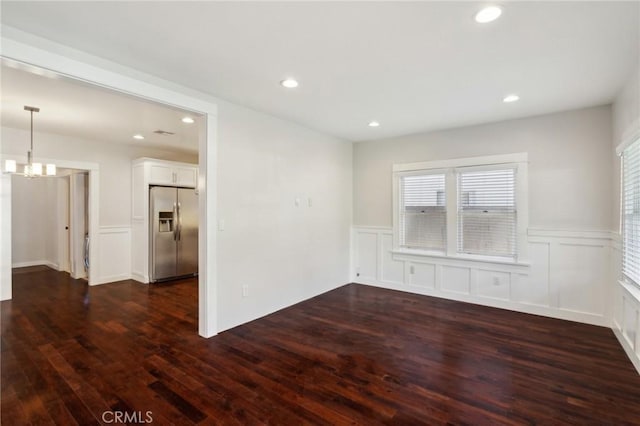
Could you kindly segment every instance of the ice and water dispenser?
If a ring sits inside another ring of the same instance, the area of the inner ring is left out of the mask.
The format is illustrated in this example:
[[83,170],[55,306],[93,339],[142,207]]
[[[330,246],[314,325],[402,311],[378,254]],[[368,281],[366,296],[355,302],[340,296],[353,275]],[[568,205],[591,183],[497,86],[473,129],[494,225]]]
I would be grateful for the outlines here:
[[160,210],[159,215],[159,227],[158,232],[174,232],[174,212],[172,211],[165,212]]

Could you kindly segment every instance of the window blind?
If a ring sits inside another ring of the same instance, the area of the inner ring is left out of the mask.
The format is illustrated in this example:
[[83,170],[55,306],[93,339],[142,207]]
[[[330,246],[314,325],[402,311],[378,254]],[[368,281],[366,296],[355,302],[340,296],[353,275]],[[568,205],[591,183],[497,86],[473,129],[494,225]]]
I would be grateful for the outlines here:
[[515,258],[517,253],[516,224],[517,217],[515,184],[516,174],[515,168],[505,168],[501,169],[466,171],[458,169],[458,253],[511,257]]
[[400,188],[401,202],[399,219],[400,239],[399,243],[401,247],[444,251],[446,246],[446,218],[445,195],[445,174],[429,174],[427,175],[418,175],[404,176],[400,178]]
[[640,139],[628,147],[623,152],[622,218],[623,222],[623,272],[625,276],[637,284],[640,284]]

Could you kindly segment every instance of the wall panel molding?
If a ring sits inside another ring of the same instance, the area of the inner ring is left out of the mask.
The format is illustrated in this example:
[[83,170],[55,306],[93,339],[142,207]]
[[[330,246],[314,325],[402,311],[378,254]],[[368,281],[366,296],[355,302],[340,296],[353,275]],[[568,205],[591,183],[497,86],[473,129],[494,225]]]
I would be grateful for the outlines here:
[[103,226],[99,228],[97,243],[92,241],[91,246],[96,244],[100,258],[97,267],[97,279],[95,284],[102,284],[129,279],[131,279],[131,226]]
[[[611,253],[615,240],[615,233],[606,231],[542,229],[530,229],[528,235],[530,266],[525,268],[521,266],[488,262],[469,261],[458,259],[392,254],[393,228],[353,226],[352,231],[353,250],[352,281],[354,282],[534,314],[604,326],[611,326],[611,313],[606,295],[610,290]],[[365,257],[366,264],[360,262]]]

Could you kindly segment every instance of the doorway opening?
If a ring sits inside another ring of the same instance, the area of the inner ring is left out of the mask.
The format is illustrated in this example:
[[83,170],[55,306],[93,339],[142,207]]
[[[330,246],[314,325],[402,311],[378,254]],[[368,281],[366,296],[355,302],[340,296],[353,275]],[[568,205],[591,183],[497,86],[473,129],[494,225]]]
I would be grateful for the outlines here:
[[67,272],[75,279],[89,280],[89,170],[84,170],[59,168],[56,177],[29,178],[18,174],[11,177],[12,211],[12,269],[36,266],[47,266],[58,271]]
[[[200,124],[195,141],[199,154],[195,160],[199,167],[197,179],[199,227],[198,258],[199,267],[198,284],[198,331],[201,336],[208,337],[216,335],[216,305],[215,248],[217,239],[214,232],[208,232],[208,222],[214,224],[216,184],[215,173],[207,171],[207,164],[216,165],[216,145],[217,105],[203,96],[197,96],[191,91],[177,87],[169,89],[161,83],[155,83],[94,65],[35,46],[9,40],[3,44],[3,65],[26,70],[38,75],[51,77],[55,80],[69,82],[110,92],[123,98],[131,98],[185,112],[191,111],[199,117]],[[104,202],[98,203],[97,182],[93,175],[98,176],[98,165],[90,172],[90,236],[91,240],[89,284],[98,284],[101,278],[96,276],[96,269],[103,275],[101,261],[107,256],[101,246],[102,224],[91,220],[94,214],[98,217],[99,206],[105,206]],[[3,300],[11,299],[11,239],[3,238],[3,243],[0,247],[0,294]],[[0,182],[3,195],[0,199],[0,229],[4,235],[11,236],[11,190],[10,179],[2,175]],[[117,225],[105,231],[106,234],[124,234],[123,239],[131,239],[124,226]],[[7,150],[3,138],[2,160],[16,155],[11,150]],[[115,180],[130,173],[130,168],[125,172],[112,178]],[[73,153],[74,163],[85,162]],[[100,164],[100,176],[107,175]],[[97,154],[91,157],[94,161],[102,156]],[[141,148],[137,157],[146,155]],[[57,157],[57,153],[48,153],[50,158]],[[127,139],[131,138],[131,133],[127,133]],[[138,116],[142,122],[145,117]],[[7,117],[3,112],[3,121]],[[3,134],[6,129],[3,122]],[[163,137],[166,132],[159,132]],[[123,190],[117,195],[122,196]],[[112,252],[121,256],[122,253]],[[101,219],[104,214],[100,212]],[[120,211],[130,210],[125,208]]]

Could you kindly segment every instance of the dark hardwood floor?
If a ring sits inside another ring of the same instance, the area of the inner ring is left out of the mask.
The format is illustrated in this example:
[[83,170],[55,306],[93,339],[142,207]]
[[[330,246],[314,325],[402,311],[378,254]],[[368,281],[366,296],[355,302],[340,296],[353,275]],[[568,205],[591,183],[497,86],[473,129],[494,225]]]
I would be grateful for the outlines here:
[[481,425],[516,424],[640,424],[640,378],[609,329],[364,286],[351,284],[206,340],[197,336],[197,285],[194,279],[149,287],[129,281],[93,287],[42,266],[14,272],[13,301],[2,302],[1,389],[1,413],[3,425],[44,424],[116,424],[115,412],[127,413],[129,422],[153,420],[155,425],[224,424],[458,424]]

